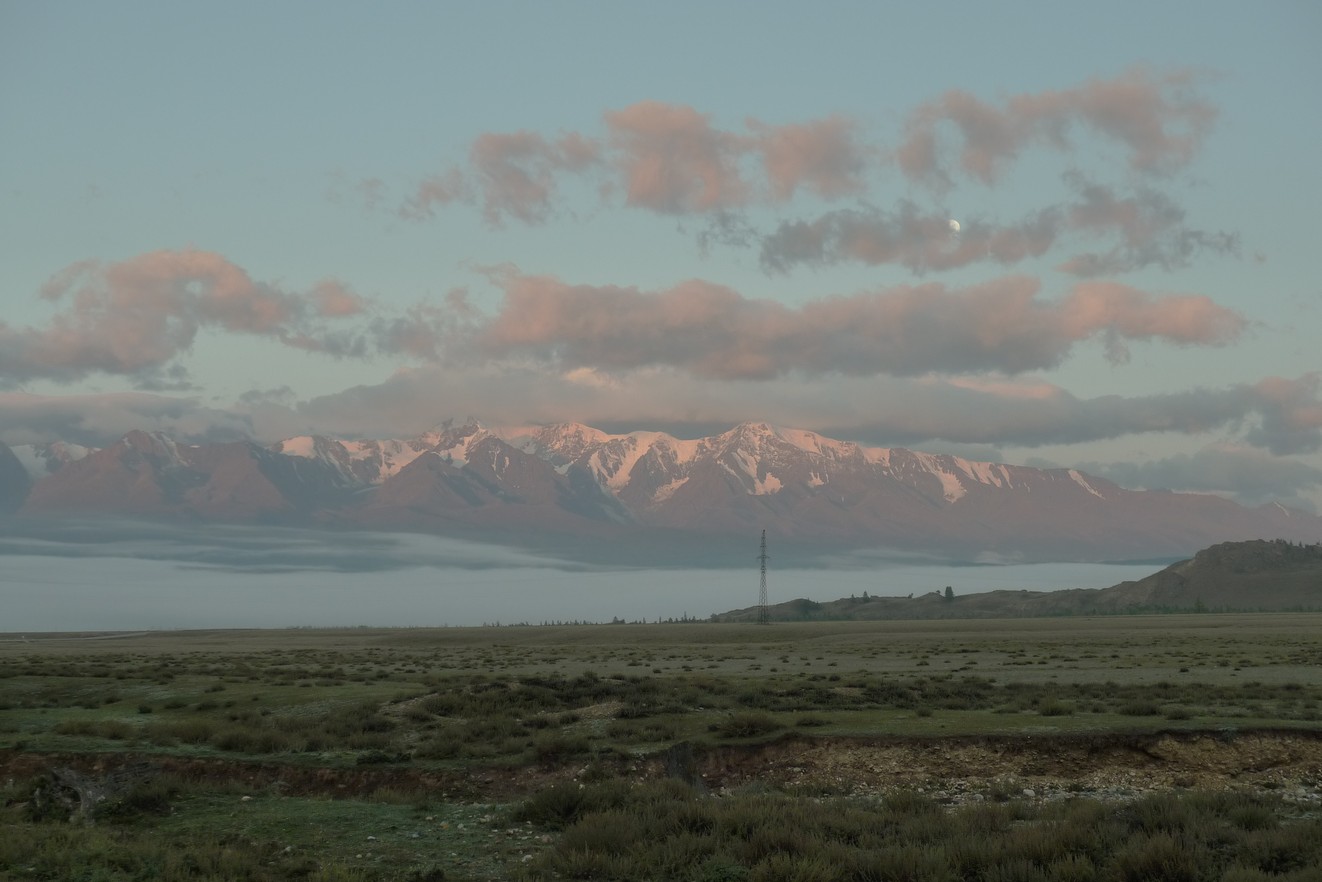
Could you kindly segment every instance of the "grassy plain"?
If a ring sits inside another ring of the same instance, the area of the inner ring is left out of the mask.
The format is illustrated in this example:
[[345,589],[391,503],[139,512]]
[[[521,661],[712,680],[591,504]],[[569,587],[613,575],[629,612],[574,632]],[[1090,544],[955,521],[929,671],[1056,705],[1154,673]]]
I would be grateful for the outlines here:
[[[1322,614],[1204,614],[1045,619],[779,623],[767,626],[702,623],[431,629],[152,632],[120,635],[0,635],[0,770],[4,783],[0,854],[1,878],[501,879],[1314,878],[1322,853],[1318,798],[1322,775]],[[67,808],[51,807],[52,769],[71,769],[86,781],[136,763],[143,772],[80,824],[61,823]],[[1101,824],[1095,807],[1119,802],[1128,807]]]

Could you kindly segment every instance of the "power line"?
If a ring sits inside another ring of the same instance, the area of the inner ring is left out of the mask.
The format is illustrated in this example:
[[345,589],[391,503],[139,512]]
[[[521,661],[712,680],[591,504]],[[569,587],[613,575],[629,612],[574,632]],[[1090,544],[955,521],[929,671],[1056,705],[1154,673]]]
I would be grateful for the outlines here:
[[766,575],[768,558],[766,540],[766,531],[763,530],[761,536],[760,553],[758,557],[760,564],[760,578],[759,601],[757,619],[758,624],[769,624],[768,597]]

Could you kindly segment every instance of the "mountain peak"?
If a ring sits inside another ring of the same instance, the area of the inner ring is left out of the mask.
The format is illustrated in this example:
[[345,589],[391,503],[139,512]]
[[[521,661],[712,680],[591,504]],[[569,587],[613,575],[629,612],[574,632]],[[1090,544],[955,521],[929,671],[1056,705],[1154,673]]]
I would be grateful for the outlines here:
[[143,455],[159,458],[173,463],[177,463],[182,461],[178,445],[173,438],[159,431],[148,432],[140,430],[132,430],[121,438],[119,445]]

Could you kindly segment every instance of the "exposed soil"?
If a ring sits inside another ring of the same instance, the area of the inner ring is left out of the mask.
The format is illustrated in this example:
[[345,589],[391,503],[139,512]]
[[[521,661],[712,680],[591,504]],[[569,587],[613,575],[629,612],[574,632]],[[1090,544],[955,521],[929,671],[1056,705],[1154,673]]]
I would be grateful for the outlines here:
[[[1185,789],[1258,789],[1279,792],[1293,800],[1322,807],[1322,730],[1264,730],[1210,733],[1168,732],[1087,736],[1021,736],[884,739],[794,736],[758,745],[679,745],[649,757],[617,760],[616,772],[638,778],[682,777],[715,793],[758,783],[819,793],[877,796],[899,789],[919,790],[949,804],[1012,798],[1051,799],[1075,795],[1114,800],[1128,800],[1152,791]],[[579,777],[588,769],[582,760],[554,767],[442,770],[402,764],[336,768],[269,762],[117,754],[43,754],[0,750],[0,776],[19,779],[62,766],[97,775],[138,762],[194,781],[296,795],[355,797],[388,787],[410,793],[422,788],[452,801],[497,802],[518,798],[556,781]]]
[[786,786],[865,796],[901,789],[920,790],[945,801],[959,803],[990,798],[1057,798],[1069,795],[1088,795],[1099,798],[1129,799],[1155,790],[1245,788],[1286,792],[1297,798],[1322,802],[1322,732],[1308,730],[1207,733],[1174,732],[1124,735],[877,740],[859,739],[788,740],[741,754],[720,750],[697,759],[695,768],[707,786],[728,788],[756,780]]

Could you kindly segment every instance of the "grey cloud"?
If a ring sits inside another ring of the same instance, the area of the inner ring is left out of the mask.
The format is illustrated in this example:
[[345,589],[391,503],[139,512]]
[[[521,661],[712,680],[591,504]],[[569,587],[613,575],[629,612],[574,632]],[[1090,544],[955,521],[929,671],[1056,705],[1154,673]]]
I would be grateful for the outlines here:
[[975,220],[965,220],[959,234],[951,232],[948,214],[921,211],[913,202],[902,201],[893,212],[877,209],[847,209],[828,212],[811,221],[783,222],[776,230],[761,239],[760,259],[765,270],[785,272],[796,265],[827,266],[850,260],[870,265],[898,264],[918,273],[956,268],[983,261],[1010,265],[1047,252],[1060,233],[1061,221],[1059,209],[1046,209],[1011,225],[998,226]]
[[979,445],[985,447],[1034,447],[1102,441],[1136,435],[1174,433],[1197,437],[1215,432],[1243,435],[1244,442],[1278,455],[1308,453],[1322,446],[1322,401],[1315,376],[1142,396],[1079,398],[1054,385],[1028,381],[970,385],[963,381],[846,377],[812,378],[792,373],[774,384],[732,380],[699,380],[673,369],[654,369],[618,377],[579,372],[557,373],[529,364],[461,371],[429,366],[400,372],[382,384],[313,399],[298,406],[298,419],[327,431],[370,437],[423,431],[448,416],[471,413],[494,425],[540,424],[576,420],[611,431],[662,430],[687,438],[724,430],[741,421],[760,420],[819,431],[829,436],[885,446]]
[[184,442],[231,441],[251,437],[254,432],[252,420],[247,414],[207,407],[194,399],[136,392],[132,393],[47,396],[0,392],[0,441],[12,445],[61,440],[93,447],[106,446],[133,429],[164,431]]
[[[1144,187],[1130,195],[1120,196],[1112,188],[1081,180],[1076,174],[1065,178],[1076,194],[1073,200],[1043,208],[1011,223],[998,223],[975,217],[960,219],[962,228],[957,235],[950,231],[948,213],[921,209],[911,201],[900,201],[893,210],[873,208],[841,209],[827,212],[812,220],[786,221],[760,239],[760,261],[766,270],[785,272],[799,265],[828,266],[846,262],[903,266],[917,273],[953,269],[980,262],[1010,265],[1043,255],[1058,245],[1068,245],[1071,236],[1114,241],[1105,251],[1077,253],[1056,267],[1075,276],[1090,277],[1156,266],[1169,271],[1189,265],[1197,254],[1239,255],[1240,245],[1238,233],[1194,229],[1184,225],[1185,213],[1169,195]],[[753,237],[725,240],[729,244],[742,244]]]
[[587,565],[517,549],[443,537],[352,531],[325,531],[290,527],[144,522],[120,519],[74,518],[46,519],[24,518],[6,522],[0,541],[0,559],[9,554],[30,555],[37,540],[43,556],[67,558],[125,558],[175,562],[185,567],[245,573],[328,572],[353,573],[382,573],[425,567],[440,567],[476,570],[515,568],[555,569],[576,572],[592,569]]
[[1322,470],[1300,460],[1270,456],[1257,449],[1231,446],[1213,446],[1194,452],[1146,462],[1082,462],[1075,464],[1080,470],[1106,478],[1126,487],[1140,489],[1159,489],[1226,494],[1247,505],[1256,505],[1274,501],[1288,502],[1293,507],[1314,511],[1315,506],[1304,494],[1322,487]]

